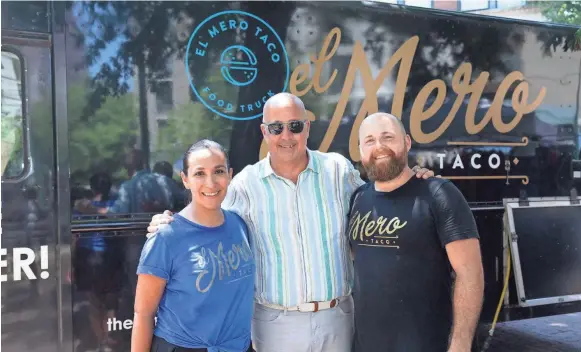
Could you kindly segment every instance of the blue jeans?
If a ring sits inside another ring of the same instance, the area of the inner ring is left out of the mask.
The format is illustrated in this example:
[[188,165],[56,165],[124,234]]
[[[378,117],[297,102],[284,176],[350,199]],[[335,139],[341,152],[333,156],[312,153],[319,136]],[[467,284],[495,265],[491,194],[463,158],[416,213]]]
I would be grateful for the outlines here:
[[352,296],[349,296],[341,299],[338,305],[333,308],[319,311],[315,313],[309,312],[286,311],[255,304],[252,326],[252,341],[257,352],[351,352],[352,342],[354,331],[354,308]]

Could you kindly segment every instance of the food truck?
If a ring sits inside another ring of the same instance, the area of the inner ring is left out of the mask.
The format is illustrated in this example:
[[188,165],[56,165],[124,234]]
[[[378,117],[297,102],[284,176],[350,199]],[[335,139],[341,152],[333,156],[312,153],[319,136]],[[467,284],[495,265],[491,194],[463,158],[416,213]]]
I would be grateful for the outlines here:
[[[129,351],[137,264],[151,216],[166,209],[178,211],[187,203],[179,175],[182,155],[194,141],[208,137],[222,144],[229,152],[234,174],[267,155],[260,128],[263,102],[276,92],[292,92],[304,101],[311,124],[308,148],[345,155],[362,173],[356,132],[364,116],[382,110],[400,117],[413,141],[409,165],[421,165],[454,182],[469,202],[480,232],[485,278],[485,298],[480,322],[485,329],[501,322],[581,311],[581,268],[580,147],[581,53],[573,41],[577,27],[402,5],[373,2],[135,2],[112,1],[36,2],[2,1],[2,95],[1,346],[4,351]],[[121,185],[140,173],[164,183],[169,195],[148,203],[129,201],[118,196]],[[83,200],[105,207],[116,203],[103,213],[82,212]]]

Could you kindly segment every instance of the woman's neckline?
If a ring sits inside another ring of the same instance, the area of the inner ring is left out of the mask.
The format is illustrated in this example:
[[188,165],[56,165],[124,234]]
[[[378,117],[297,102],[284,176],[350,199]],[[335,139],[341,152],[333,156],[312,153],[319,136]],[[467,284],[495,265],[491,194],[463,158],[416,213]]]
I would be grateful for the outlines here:
[[176,213],[174,216],[177,218],[182,220],[189,224],[204,230],[209,231],[216,231],[221,229],[225,227],[228,220],[227,212],[222,209],[221,210],[221,211],[224,217],[224,220],[220,225],[216,226],[210,226],[204,225],[189,219],[183,215],[179,214],[181,213]]

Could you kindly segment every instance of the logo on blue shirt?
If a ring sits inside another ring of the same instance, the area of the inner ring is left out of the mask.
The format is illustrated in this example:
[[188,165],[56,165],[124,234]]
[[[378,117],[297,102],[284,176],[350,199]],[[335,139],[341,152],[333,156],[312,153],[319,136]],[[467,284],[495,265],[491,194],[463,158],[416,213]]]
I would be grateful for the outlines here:
[[[235,120],[249,120],[262,116],[263,105],[270,96],[286,90],[290,73],[290,66],[285,46],[278,34],[267,22],[255,15],[243,11],[231,10],[217,13],[207,18],[196,27],[191,35],[187,45],[185,63],[190,85],[197,98],[211,111],[223,117]],[[285,78],[283,82],[267,79],[273,72],[285,72]],[[256,84],[259,75],[266,75],[260,80],[261,84]],[[245,97],[245,101],[237,101],[241,96]]]
[[232,244],[232,248],[225,251],[222,241],[220,241],[215,252],[211,249],[204,247],[199,251],[192,252],[191,256],[194,263],[194,273],[197,274],[196,283],[196,288],[199,292],[204,293],[208,291],[213,285],[215,280],[228,280],[227,283],[237,281],[246,277],[253,275],[253,264],[248,262],[253,259],[251,251],[247,245],[241,244]]

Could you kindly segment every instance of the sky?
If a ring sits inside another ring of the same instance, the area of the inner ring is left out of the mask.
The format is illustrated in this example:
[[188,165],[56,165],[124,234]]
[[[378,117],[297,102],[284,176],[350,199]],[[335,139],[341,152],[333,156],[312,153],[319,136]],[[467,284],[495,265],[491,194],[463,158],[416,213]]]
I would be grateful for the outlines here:
[[[107,44],[106,48],[100,51],[100,55],[93,65],[88,68],[90,76],[93,77],[99,72],[103,64],[109,62],[112,58],[116,56],[122,44],[128,39],[123,35],[119,35],[112,41]],[[73,13],[75,13],[75,20],[76,20],[78,28],[82,33],[84,28],[87,28],[86,24],[90,22],[87,13],[82,11],[82,2],[77,2],[74,6]],[[130,78],[125,81],[129,86],[129,90],[133,92],[134,86],[133,78]],[[85,33],[85,48],[92,44],[90,37]],[[95,31],[97,24],[93,24],[89,33],[90,33]]]

